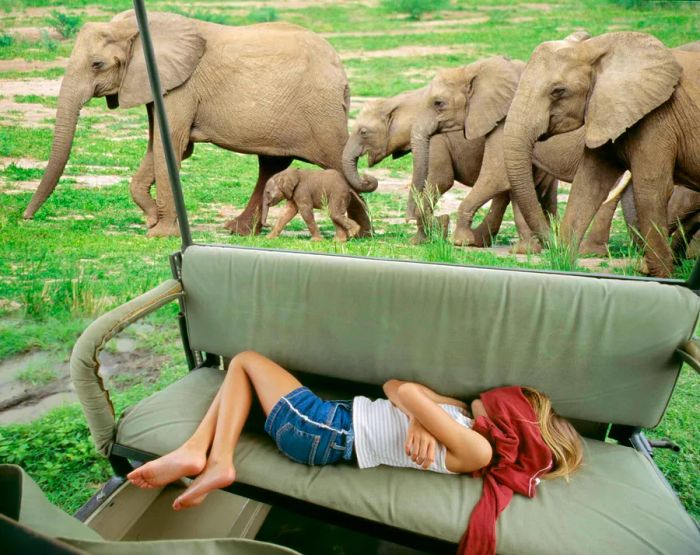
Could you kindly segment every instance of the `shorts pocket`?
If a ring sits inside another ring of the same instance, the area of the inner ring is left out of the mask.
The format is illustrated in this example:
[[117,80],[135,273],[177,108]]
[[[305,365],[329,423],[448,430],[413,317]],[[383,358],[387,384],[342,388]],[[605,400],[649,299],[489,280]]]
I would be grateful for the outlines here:
[[288,422],[279,428],[276,434],[275,440],[278,447],[287,457],[296,462],[309,465],[313,465],[315,456],[321,439],[320,435],[306,432],[298,429],[293,424]]

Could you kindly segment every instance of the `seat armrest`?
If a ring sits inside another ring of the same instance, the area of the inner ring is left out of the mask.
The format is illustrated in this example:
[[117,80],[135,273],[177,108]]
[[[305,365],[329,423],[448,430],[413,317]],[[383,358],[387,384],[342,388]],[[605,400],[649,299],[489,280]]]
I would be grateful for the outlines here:
[[178,280],[172,279],[103,315],[89,325],[76,342],[71,355],[70,364],[71,377],[84,412],[96,448],[103,455],[108,456],[113,441],[115,426],[115,412],[107,390],[99,373],[99,354],[109,340],[129,325],[173,300],[177,299],[183,294],[182,285]]
[[694,337],[682,345],[677,351],[681,358],[698,373],[700,373],[700,338]]

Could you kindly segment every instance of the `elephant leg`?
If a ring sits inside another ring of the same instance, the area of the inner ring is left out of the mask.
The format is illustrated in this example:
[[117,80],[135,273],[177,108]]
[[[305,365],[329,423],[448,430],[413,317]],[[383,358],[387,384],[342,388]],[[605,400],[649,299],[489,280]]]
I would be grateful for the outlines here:
[[584,255],[608,256],[608,244],[612,223],[619,200],[619,198],[604,203],[597,212],[587,236],[581,244],[579,250],[579,254]]
[[310,232],[312,241],[319,241],[323,239],[322,235],[321,235],[315,220],[313,209],[311,205],[303,204],[305,205],[298,204],[299,213],[302,217],[307,225]]
[[353,195],[351,195],[347,211],[349,217],[358,224],[360,228],[355,236],[359,238],[371,237],[373,232],[370,217],[365,203],[357,198]]
[[673,185],[672,175],[673,165],[651,164],[633,157],[631,172],[635,178],[633,192],[639,220],[639,231],[645,247],[645,260],[649,274],[656,277],[669,277],[673,270],[673,258],[671,248],[668,241],[667,204],[672,191]]
[[484,230],[480,231],[480,240],[478,243],[475,234],[471,228],[474,216],[483,205],[496,196],[505,192],[489,185],[484,185],[480,176],[472,190],[459,205],[457,223],[453,238],[453,243],[458,246],[483,246],[485,241]]
[[633,243],[640,252],[643,252],[644,248],[643,242],[641,239],[641,234],[639,230],[639,221],[633,191],[633,182],[631,179],[629,184],[623,193],[620,201],[629,237],[630,237]]
[[153,108],[153,103],[147,105],[147,111],[149,131],[147,150],[136,173],[132,178],[130,185],[130,193],[133,200],[142,210],[146,218],[147,229],[155,226],[158,220],[157,204],[150,194],[150,190],[155,180],[155,175],[153,153],[153,127],[154,123]]
[[568,202],[559,231],[562,246],[570,251],[572,258],[576,255],[580,243],[593,218],[619,177],[623,173],[621,169],[602,156],[586,150],[572,184]]
[[437,220],[434,217],[434,208],[440,197],[440,192],[437,185],[427,182],[422,191],[413,191],[416,209],[416,234],[410,239],[410,243],[415,245],[423,243],[435,234],[436,230],[441,229],[440,233],[444,235],[445,227],[449,222],[449,216],[443,217]]
[[491,201],[491,204],[488,212],[483,221],[473,230],[474,242],[473,246],[483,248],[490,247],[499,231],[506,210],[510,201],[510,194],[507,192],[497,194]]
[[244,235],[259,234],[262,228],[261,219],[262,198],[265,185],[267,181],[271,176],[284,170],[290,165],[293,159],[290,157],[274,157],[258,155],[259,169],[258,178],[255,187],[247,204],[242,213],[236,218],[225,223],[224,227],[229,230],[231,234]]
[[129,188],[132,199],[142,210],[146,218],[146,224],[149,229],[156,225],[158,221],[158,212],[156,203],[149,192],[155,180],[154,161],[153,150],[149,147],[137,171],[132,178],[130,184]]
[[520,208],[513,200],[512,202],[514,219],[519,238],[517,243],[511,248],[511,252],[515,254],[528,254],[541,252],[542,248],[536,236],[528,225]]
[[[177,214],[174,202],[174,196],[166,163],[164,148],[157,117],[154,115],[154,139],[153,144],[154,168],[156,184],[156,203],[158,215],[158,221],[147,233],[148,237],[167,236],[176,236],[180,234],[177,222]],[[188,99],[177,94],[171,94],[164,97],[164,102],[169,121],[171,141],[174,153],[176,167],[179,169],[182,161],[186,154],[190,155],[193,147],[190,141],[190,131],[195,114],[195,107],[190,105]]]
[[[336,228],[336,239],[342,241],[346,240],[349,237],[355,237],[360,231],[360,225],[345,214],[345,210],[333,212],[330,216]],[[343,235],[345,235],[344,239],[338,238]]]

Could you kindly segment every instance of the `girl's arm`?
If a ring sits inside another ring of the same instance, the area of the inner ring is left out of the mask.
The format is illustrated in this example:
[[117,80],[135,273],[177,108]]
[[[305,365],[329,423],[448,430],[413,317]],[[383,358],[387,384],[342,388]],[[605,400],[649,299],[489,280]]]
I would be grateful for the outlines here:
[[439,404],[444,404],[456,406],[466,411],[468,407],[466,403],[457,399],[441,395],[427,387],[419,383],[402,381],[397,379],[393,379],[386,382],[383,387],[384,392],[388,399],[406,414],[412,416],[405,406],[401,402],[398,395],[398,388],[404,384],[410,384],[418,388],[433,402]]
[[456,422],[426,393],[424,386],[409,382],[405,382],[393,388],[389,388],[398,400],[397,406],[419,422],[424,428],[446,447],[446,464],[448,469],[453,472],[466,473],[478,470],[488,465],[492,457],[492,448],[487,439],[478,433]]

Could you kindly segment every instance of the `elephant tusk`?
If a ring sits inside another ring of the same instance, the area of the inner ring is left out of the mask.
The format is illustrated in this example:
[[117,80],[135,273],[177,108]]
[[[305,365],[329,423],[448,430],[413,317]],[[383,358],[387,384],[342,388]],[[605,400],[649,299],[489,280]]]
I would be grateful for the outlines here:
[[611,191],[604,202],[607,203],[612,201],[616,201],[626,188],[631,178],[631,174],[630,171],[626,171],[618,181],[616,185]]

